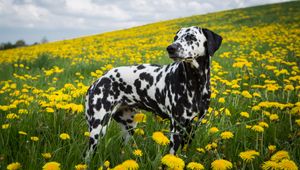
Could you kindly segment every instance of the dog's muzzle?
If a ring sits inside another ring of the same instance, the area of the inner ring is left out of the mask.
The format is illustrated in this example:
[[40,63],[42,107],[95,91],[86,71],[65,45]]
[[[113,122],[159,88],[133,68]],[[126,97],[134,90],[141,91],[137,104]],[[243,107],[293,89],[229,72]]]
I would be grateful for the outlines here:
[[182,57],[179,57],[179,56],[178,52],[179,54],[180,45],[176,43],[172,43],[174,44],[169,45],[167,48],[168,53],[170,58],[174,60],[182,59]]
[[174,60],[175,61],[191,61],[192,59],[191,57],[187,58],[181,57],[179,55],[179,51],[181,47],[181,45],[176,43],[172,43],[174,44],[169,45],[167,48],[168,53],[170,58]]

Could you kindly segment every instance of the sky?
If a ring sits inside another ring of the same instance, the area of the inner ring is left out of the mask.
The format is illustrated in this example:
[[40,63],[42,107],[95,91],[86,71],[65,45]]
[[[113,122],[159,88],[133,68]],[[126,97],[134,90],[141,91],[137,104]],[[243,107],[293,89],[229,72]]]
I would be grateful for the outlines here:
[[267,4],[282,2],[288,0],[197,0],[0,0],[0,42],[14,42],[20,39],[25,40],[27,44],[31,44],[35,42],[40,42],[44,37],[49,41],[54,41],[79,37],[87,35],[97,34],[146,24],[166,20],[194,15],[210,13],[225,10]]

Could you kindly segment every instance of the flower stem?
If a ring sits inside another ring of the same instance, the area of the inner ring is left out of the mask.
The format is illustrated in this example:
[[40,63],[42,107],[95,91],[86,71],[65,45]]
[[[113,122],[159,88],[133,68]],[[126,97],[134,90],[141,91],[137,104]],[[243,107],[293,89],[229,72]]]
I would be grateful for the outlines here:
[[259,134],[257,132],[256,137],[256,150],[258,150],[258,144]]

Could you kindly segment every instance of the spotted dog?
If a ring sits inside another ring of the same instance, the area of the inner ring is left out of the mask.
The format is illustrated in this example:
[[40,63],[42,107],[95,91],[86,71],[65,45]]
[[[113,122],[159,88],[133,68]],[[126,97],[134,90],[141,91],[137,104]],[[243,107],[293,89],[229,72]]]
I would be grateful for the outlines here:
[[105,135],[107,129],[112,119],[119,123],[125,134],[125,141],[129,138],[137,124],[132,120],[137,109],[141,109],[153,112],[162,117],[170,120],[171,127],[170,128],[170,153],[174,155],[180,145],[187,143],[187,136],[192,130],[191,122],[196,116],[200,117],[205,114],[209,106],[211,90],[210,89],[210,58],[220,46],[222,41],[222,37],[207,29],[197,27],[182,28],[177,32],[173,43],[166,48],[170,56],[174,61],[172,64],[162,66],[147,64],[143,64],[136,66],[125,66],[115,68],[109,71],[90,86],[86,96],[85,112],[89,127],[90,135],[89,146],[86,157],[87,161],[95,149],[99,138]]

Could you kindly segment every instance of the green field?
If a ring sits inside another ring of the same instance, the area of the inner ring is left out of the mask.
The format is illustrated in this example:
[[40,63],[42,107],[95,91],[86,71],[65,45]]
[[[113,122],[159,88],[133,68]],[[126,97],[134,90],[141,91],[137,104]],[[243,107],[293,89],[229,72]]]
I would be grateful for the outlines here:
[[[84,164],[83,154],[89,140],[85,133],[88,129],[84,114],[84,98],[87,88],[106,71],[114,67],[144,63],[167,64],[173,62],[169,59],[165,49],[171,43],[176,32],[182,27],[197,26],[209,29],[223,36],[223,44],[212,59],[212,100],[209,111],[196,131],[196,135],[190,146],[177,152],[177,156],[184,161],[187,169],[190,162],[200,163],[207,169],[213,169],[212,162],[221,159],[229,161],[232,169],[297,169],[300,165],[300,12],[300,0],[284,3],[246,8],[194,16],[156,23],[108,33],[9,50],[0,51],[0,169],[6,169],[9,164],[19,161],[21,169],[30,170],[41,169],[48,162],[59,162],[61,169],[75,169],[76,164]],[[136,133],[127,144],[123,144],[121,131],[116,122],[112,122],[106,136],[99,143],[97,152],[89,165],[90,169],[106,168],[103,162],[110,161],[109,169],[115,167],[126,160],[135,160],[141,169],[162,169],[162,159],[168,152],[168,146],[161,146],[152,139],[153,132],[160,131],[169,136],[169,121],[160,119],[152,114],[141,110],[147,117],[147,121],[139,123],[137,128],[143,129],[144,134]],[[253,149],[257,152],[247,159],[239,153]],[[144,155],[136,156],[133,152],[139,148]],[[233,136],[224,137],[224,132],[231,132]],[[62,133],[67,133],[69,138],[63,139]],[[51,157],[43,156],[42,153],[49,153]]]

